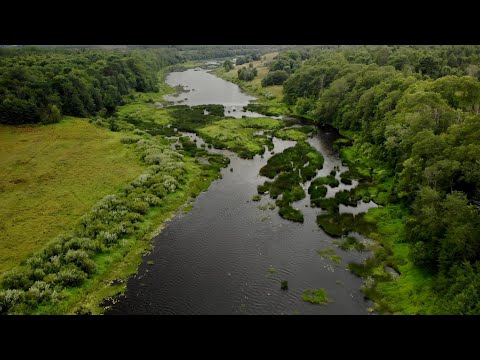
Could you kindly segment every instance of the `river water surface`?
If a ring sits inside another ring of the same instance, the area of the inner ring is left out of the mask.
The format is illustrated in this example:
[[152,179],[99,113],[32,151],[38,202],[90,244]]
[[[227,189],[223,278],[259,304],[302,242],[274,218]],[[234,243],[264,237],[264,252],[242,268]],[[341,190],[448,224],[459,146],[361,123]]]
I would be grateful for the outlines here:
[[[190,212],[175,217],[154,240],[154,250],[145,257],[137,275],[128,280],[126,296],[111,307],[107,314],[367,314],[368,303],[360,292],[362,281],[345,269],[349,261],[362,261],[369,254],[341,250],[333,244],[333,239],[322,231],[314,221],[321,209],[310,207],[309,196],[293,205],[304,213],[305,220],[303,224],[288,221],[278,216],[278,209],[262,210],[258,207],[275,201],[264,195],[259,203],[251,200],[258,186],[267,179],[258,173],[272,155],[266,148],[265,153],[250,160],[242,159],[229,151],[215,150],[231,158],[230,166],[222,170],[222,178],[212,182],[208,190],[197,197]],[[254,98],[242,93],[237,86],[200,69],[170,73],[166,81],[171,85],[183,85],[186,91],[170,101],[187,105],[224,104],[228,115],[262,116],[241,111]],[[326,177],[335,166],[343,172],[347,170],[331,146],[338,135],[332,130],[319,130],[318,134],[308,140],[325,158],[324,168],[317,175]],[[324,288],[332,302],[325,305],[310,304],[302,301],[302,292],[306,289]],[[323,257],[316,250],[331,248],[343,258],[339,265]],[[273,138],[274,152],[279,153],[296,143]],[[376,205],[362,203],[356,208],[341,207],[343,212],[357,212]],[[357,182],[328,189],[327,198],[339,190],[355,187]],[[290,288],[286,291],[280,290],[280,280],[287,280]],[[199,146],[202,141],[194,134],[187,134],[196,139]]]

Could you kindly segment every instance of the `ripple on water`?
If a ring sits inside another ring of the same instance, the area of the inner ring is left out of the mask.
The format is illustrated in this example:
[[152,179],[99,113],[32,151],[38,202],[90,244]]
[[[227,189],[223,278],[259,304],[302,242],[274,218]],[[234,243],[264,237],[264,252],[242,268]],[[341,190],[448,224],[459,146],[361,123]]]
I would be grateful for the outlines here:
[[[130,278],[127,285],[127,297],[114,304],[108,314],[361,314],[367,314],[367,305],[360,291],[362,281],[343,268],[330,263],[317,254],[316,250],[333,244],[333,239],[321,231],[313,220],[318,209],[300,208],[311,219],[303,224],[290,222],[280,217],[277,209],[263,212],[258,209],[259,203],[250,201],[258,185],[267,179],[257,173],[272,155],[269,151],[262,157],[257,155],[251,160],[240,159],[230,151],[210,149],[212,152],[225,154],[231,158],[230,166],[222,171],[223,178],[212,182],[208,191],[199,195],[195,200],[191,211],[168,222],[163,230],[154,240],[154,250],[145,259],[139,270],[139,276]],[[188,98],[183,103],[188,105],[223,104],[232,112],[241,113],[244,106],[254,98],[242,93],[237,85],[222,80],[201,69],[169,74],[166,81],[171,85],[183,85],[196,90],[184,93],[179,98]],[[332,148],[336,133],[321,131],[307,141],[325,156],[324,168],[317,176],[326,176],[337,165],[341,171],[347,171]],[[307,288],[324,288],[333,302],[325,306],[313,305],[302,301],[302,293]],[[274,152],[278,153],[295,145],[295,142],[273,138]],[[342,264],[366,255],[338,250],[343,259]],[[286,292],[280,289],[280,280],[289,281],[289,288]],[[197,147],[204,141],[194,134],[186,134],[192,139],[197,139]],[[259,221],[260,216],[269,216],[269,221]],[[267,269],[274,266],[277,272],[270,274]],[[145,265],[148,260],[154,261],[154,265]],[[340,279],[343,285],[337,284]]]

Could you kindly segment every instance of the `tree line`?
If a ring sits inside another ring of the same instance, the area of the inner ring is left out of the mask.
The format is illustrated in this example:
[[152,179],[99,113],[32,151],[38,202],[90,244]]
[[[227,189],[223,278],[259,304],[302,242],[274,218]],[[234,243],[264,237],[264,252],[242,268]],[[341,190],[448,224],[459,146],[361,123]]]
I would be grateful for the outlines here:
[[158,92],[158,81],[157,74],[159,69],[166,66],[191,60],[199,60],[243,54],[250,59],[259,57],[258,53],[251,54],[251,48],[240,48],[220,46],[212,47],[189,46],[179,49],[172,47],[157,47],[146,49],[113,50],[80,48],[50,48],[26,47],[0,50],[0,123],[11,124],[40,123],[44,124],[57,122],[65,115],[85,117],[112,113],[118,105],[123,105],[123,96],[133,91],[144,92]]
[[480,313],[480,298],[478,290],[480,279],[480,156],[480,93],[479,69],[480,63],[480,46],[379,46],[373,47],[346,47],[318,51],[293,72],[284,83],[284,101],[294,107],[296,113],[353,134],[357,142],[371,159],[379,160],[393,172],[393,186],[389,201],[402,204],[410,210],[411,216],[406,225],[411,258],[416,265],[434,274],[434,287],[439,294],[444,294],[443,311],[455,313]]

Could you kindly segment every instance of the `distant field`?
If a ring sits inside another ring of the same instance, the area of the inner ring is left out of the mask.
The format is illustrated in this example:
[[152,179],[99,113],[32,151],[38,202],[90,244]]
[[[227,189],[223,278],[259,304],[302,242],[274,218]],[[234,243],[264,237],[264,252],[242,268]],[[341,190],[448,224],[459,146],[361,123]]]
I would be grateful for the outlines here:
[[103,196],[113,193],[140,174],[143,169],[135,154],[120,142],[120,138],[124,135],[99,128],[82,119],[74,118],[67,118],[60,123],[37,127],[0,126],[0,276],[61,232],[67,230]]
[[[273,53],[269,53],[262,56],[261,60],[251,62],[255,68],[257,68],[258,72],[257,76],[250,82],[248,82],[248,87],[252,88],[253,91],[267,92],[273,95],[277,100],[281,100],[282,96],[282,91],[283,87],[280,85],[270,86],[263,88],[261,86],[261,82],[263,78],[267,75],[269,70],[266,65],[279,53],[275,52]],[[237,79],[238,75],[237,74],[238,69],[249,66],[249,63],[245,64],[236,66],[230,71],[225,73],[224,78],[232,80]],[[265,56],[266,60],[262,60]]]

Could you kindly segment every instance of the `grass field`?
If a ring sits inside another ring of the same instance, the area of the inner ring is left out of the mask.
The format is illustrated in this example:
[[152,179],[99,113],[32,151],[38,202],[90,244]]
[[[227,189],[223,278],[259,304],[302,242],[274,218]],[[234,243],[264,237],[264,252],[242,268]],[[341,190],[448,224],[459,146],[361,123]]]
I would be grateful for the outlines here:
[[[238,76],[237,72],[240,68],[249,66],[249,64],[238,65],[228,72],[227,72],[221,67],[216,72],[217,75],[227,80],[237,83],[246,91],[261,98],[262,102],[267,102],[271,101],[276,102],[280,102],[283,97],[283,87],[279,85],[264,87],[261,86],[261,82],[269,72],[267,65],[278,53],[274,52],[262,56],[261,60],[251,62],[255,68],[257,68],[258,72],[257,76],[250,82],[242,81],[238,80]],[[266,60],[262,60],[265,56]]]
[[105,195],[114,193],[141,173],[144,168],[138,160],[136,154],[120,143],[121,133],[110,132],[90,124],[85,119],[65,118],[61,123],[37,127],[24,127],[0,126],[0,215],[0,276],[61,232],[70,229],[80,217]]
[[259,130],[275,130],[280,128],[286,124],[281,120],[266,118],[246,118],[244,119],[224,119],[214,122],[203,127],[199,128],[198,132],[206,141],[211,143],[218,147],[225,147],[247,158],[252,157],[256,154],[263,154],[265,149],[266,144],[270,149],[273,149],[273,144],[271,140],[264,135],[258,136],[253,135]]

